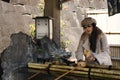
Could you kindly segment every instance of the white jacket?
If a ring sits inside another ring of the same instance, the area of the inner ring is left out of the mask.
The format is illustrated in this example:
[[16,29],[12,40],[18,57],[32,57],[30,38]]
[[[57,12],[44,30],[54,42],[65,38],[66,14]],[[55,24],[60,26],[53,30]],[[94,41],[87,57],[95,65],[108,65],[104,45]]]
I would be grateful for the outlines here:
[[[95,53],[91,52],[91,54],[93,54],[100,64],[101,65],[112,65],[112,61],[111,60],[109,47],[106,36],[103,32],[101,35],[100,34],[97,40],[96,48],[96,52]],[[77,60],[81,60],[79,59],[84,60],[85,60],[83,53],[85,49],[88,50],[90,50],[89,43],[89,39],[88,41],[89,36],[84,33],[83,33],[79,42],[78,48],[76,52],[76,56]]]

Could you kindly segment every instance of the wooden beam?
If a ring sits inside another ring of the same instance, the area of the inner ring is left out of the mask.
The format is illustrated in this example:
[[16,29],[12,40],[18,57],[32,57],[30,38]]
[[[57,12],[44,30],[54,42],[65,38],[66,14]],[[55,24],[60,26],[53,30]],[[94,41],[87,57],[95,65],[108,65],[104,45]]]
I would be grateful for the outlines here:
[[60,12],[59,5],[60,7],[59,3],[59,0],[45,0],[45,8],[44,15],[47,16],[54,18],[53,19],[53,40],[59,47],[60,45]]

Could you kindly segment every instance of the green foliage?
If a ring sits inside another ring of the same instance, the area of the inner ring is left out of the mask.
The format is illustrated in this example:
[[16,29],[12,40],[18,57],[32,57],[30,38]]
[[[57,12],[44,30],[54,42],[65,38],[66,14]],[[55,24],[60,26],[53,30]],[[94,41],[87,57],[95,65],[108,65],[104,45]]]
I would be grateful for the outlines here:
[[68,27],[65,21],[61,20],[61,29],[67,28]]
[[66,49],[68,46],[69,45],[71,44],[71,41],[67,39],[68,40],[62,39],[65,35],[64,29],[67,28],[68,28],[68,27],[65,21],[61,20],[61,30],[60,34],[61,42],[60,41],[61,48]]
[[43,16],[44,14],[44,4],[45,6],[44,0],[40,0],[40,4],[39,2],[38,7],[40,10],[40,12]]
[[35,24],[30,24],[29,27],[30,27],[30,31],[29,32],[31,37],[34,38],[35,36]]
[[61,41],[61,46],[64,50],[65,49],[67,48],[70,43],[71,45],[71,41],[69,40],[65,40],[67,41]]

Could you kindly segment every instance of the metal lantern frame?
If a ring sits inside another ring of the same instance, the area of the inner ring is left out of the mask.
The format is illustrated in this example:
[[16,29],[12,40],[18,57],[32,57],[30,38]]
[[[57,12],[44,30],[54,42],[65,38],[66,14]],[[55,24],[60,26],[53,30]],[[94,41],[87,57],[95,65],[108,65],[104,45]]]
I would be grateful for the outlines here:
[[49,37],[51,40],[52,36],[52,19],[49,17],[44,16],[40,17],[39,16],[34,18],[35,20],[35,35],[36,39],[40,39],[44,37],[45,36]]

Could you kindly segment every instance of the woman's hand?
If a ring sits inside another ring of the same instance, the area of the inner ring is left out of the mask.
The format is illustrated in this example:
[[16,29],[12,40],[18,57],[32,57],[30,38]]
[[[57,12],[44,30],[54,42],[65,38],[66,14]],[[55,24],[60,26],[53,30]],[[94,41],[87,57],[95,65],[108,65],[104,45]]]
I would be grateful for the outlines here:
[[77,65],[77,59],[72,57],[71,57],[67,60],[71,62],[75,62]]
[[86,58],[90,56],[91,54],[89,50],[84,50],[84,55]]
[[95,59],[94,55],[91,54],[90,56],[86,57],[86,60],[89,61],[95,61]]
[[85,50],[84,53],[84,55],[87,61],[95,61],[95,59],[94,55],[91,54],[89,50]]
[[86,61],[80,61],[77,63],[77,67],[86,67],[87,64]]

